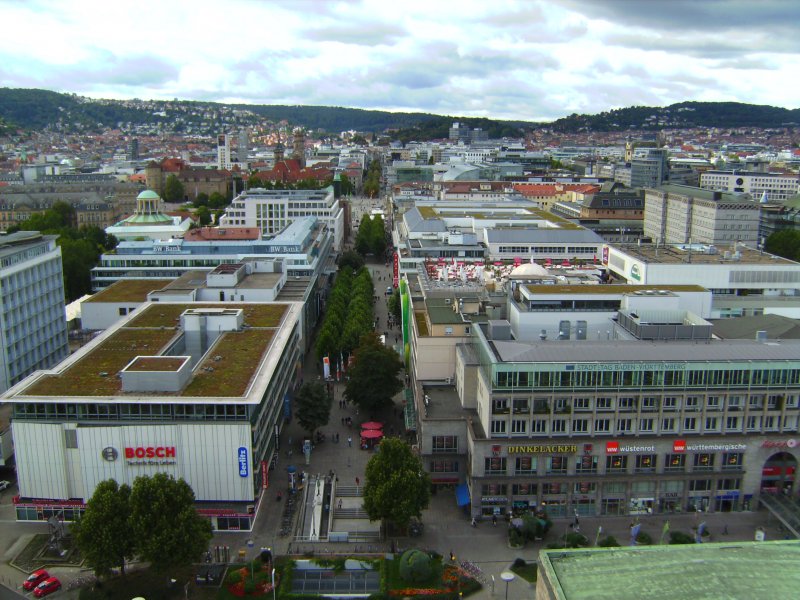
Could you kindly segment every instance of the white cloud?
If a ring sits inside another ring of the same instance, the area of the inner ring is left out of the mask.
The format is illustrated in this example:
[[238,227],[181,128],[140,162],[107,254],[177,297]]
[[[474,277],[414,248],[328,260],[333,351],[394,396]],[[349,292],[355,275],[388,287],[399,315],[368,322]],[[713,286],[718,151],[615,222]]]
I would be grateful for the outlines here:
[[791,32],[800,15],[800,3],[776,1],[656,0],[562,0],[557,3],[540,0],[410,0],[405,2],[301,0],[230,0],[223,3],[204,0],[120,0],[110,3],[97,0],[35,0],[31,2],[0,0],[0,21],[7,25],[0,39],[0,86],[40,87],[100,97],[178,98],[212,100],[238,99],[258,103],[302,103],[533,120],[556,118],[572,112],[594,112],[635,104],[663,105],[684,100],[732,100],[795,107],[796,95],[791,85],[800,64],[800,40]]

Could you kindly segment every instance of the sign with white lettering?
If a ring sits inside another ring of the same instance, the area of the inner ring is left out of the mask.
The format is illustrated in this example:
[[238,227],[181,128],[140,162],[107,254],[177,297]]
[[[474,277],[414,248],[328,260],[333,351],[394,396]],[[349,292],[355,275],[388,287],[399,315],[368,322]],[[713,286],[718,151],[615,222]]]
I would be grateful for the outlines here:
[[246,447],[240,447],[238,450],[238,455],[239,473],[240,477],[247,477],[249,473],[248,452]]

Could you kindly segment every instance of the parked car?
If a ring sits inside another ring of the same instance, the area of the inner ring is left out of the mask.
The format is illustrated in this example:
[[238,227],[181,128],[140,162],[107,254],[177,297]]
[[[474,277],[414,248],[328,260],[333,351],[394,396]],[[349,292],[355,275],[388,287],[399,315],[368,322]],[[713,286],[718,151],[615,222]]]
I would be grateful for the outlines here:
[[6,489],[11,486],[11,482],[10,482],[6,480],[2,480],[1,482],[0,480],[0,491],[4,491]]
[[40,569],[31,573],[28,577],[23,583],[23,590],[29,591],[33,589],[42,582],[50,577],[48,572],[44,569]]
[[58,578],[54,577],[49,577],[34,588],[34,597],[40,598],[59,590],[61,588],[61,584]]
[[391,286],[387,286],[385,294],[388,296],[388,295],[392,295],[394,291],[394,288]]

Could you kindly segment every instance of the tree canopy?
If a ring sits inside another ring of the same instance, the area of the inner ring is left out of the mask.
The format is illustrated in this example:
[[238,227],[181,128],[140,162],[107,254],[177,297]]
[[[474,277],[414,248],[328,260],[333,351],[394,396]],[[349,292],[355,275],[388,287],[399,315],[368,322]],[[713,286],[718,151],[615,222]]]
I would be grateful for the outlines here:
[[374,318],[374,288],[368,269],[362,267],[359,271],[354,273],[348,265],[340,268],[327,302],[325,316],[316,340],[317,355],[320,360],[325,356],[336,357],[340,355],[349,355],[358,344],[362,335],[373,330]]
[[351,268],[355,273],[365,265],[364,257],[352,250],[348,250],[341,255],[339,259],[339,268],[342,269],[347,267]]
[[772,234],[766,239],[764,249],[768,252],[790,260],[800,261],[800,230],[785,229]]
[[378,452],[371,457],[366,467],[363,506],[371,520],[387,520],[402,528],[407,526],[412,517],[420,517],[422,510],[429,506],[431,487],[430,478],[423,468],[421,460],[413,454],[410,445],[398,438],[386,438],[381,442]]
[[360,345],[355,350],[353,364],[349,371],[349,379],[344,394],[345,398],[357,405],[368,414],[372,414],[391,406],[393,396],[403,389],[403,385],[398,376],[403,367],[403,363],[397,353],[391,348],[385,346],[375,333],[369,333],[362,336]]
[[50,209],[32,215],[26,220],[9,228],[9,234],[18,231],[38,231],[44,234],[52,234],[60,236],[57,243],[61,248],[66,302],[70,302],[92,291],[90,271],[98,262],[102,253],[115,247],[118,242],[114,236],[106,234],[104,230],[96,226],[83,226],[79,229],[74,227],[75,219],[74,207],[64,202],[54,202]]
[[185,198],[185,187],[175,174],[170,174],[167,178],[164,187],[163,197],[165,201],[174,203],[175,202],[182,202]]
[[315,381],[313,382],[305,382],[295,396],[296,416],[301,427],[313,435],[318,428],[329,423],[332,404],[332,399],[322,383]]
[[132,488],[130,499],[131,508],[130,529],[136,545],[137,555],[150,562],[160,570],[191,564],[207,549],[212,533],[210,522],[199,515],[194,508],[195,495],[184,479],[176,479],[164,473],[158,473],[150,477],[137,477]]
[[88,502],[84,515],[70,527],[79,549],[98,576],[106,575],[117,566],[124,572],[125,561],[135,556],[152,563],[156,569],[163,570],[191,564],[205,551],[212,536],[210,523],[196,512],[194,505],[194,493],[183,479],[176,480],[165,473],[158,473],[151,477],[137,477],[132,488],[126,485],[119,486],[114,479],[101,482]]
[[370,164],[367,170],[367,174],[364,181],[363,187],[363,191],[365,195],[371,198],[375,198],[380,193],[381,173],[381,164],[379,160],[373,160]]
[[384,220],[380,215],[372,215],[364,214],[359,225],[359,229],[355,241],[355,248],[357,252],[363,255],[370,254],[381,257],[385,254],[387,244]]
[[91,566],[98,577],[108,575],[113,568],[118,568],[124,574],[126,560],[133,558],[135,545],[129,530],[131,488],[124,484],[120,487],[114,479],[99,483],[92,496],[88,501],[84,515],[71,526],[70,530],[79,549],[87,564]]

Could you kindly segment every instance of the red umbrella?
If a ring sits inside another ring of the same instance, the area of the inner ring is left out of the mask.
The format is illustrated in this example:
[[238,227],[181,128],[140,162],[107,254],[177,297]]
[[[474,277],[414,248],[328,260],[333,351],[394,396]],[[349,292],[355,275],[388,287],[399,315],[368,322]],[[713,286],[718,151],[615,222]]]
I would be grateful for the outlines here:
[[496,266],[502,266],[503,264],[503,262],[499,261],[495,261],[494,264]]
[[383,432],[379,430],[371,429],[373,430],[365,430],[361,432],[361,439],[378,439],[384,436]]
[[382,423],[378,422],[366,422],[361,425],[362,430],[378,430],[382,429],[383,425]]

